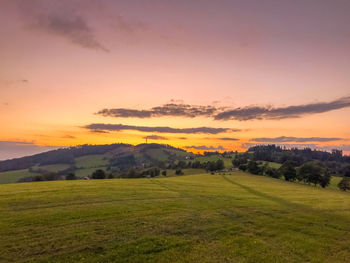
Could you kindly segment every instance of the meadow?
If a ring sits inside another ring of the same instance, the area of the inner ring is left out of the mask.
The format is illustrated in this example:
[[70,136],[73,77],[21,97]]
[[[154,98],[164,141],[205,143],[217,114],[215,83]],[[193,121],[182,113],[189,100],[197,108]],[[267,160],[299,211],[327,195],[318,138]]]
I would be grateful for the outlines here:
[[350,194],[330,189],[323,189],[240,172],[223,175],[200,174],[194,175],[145,179],[122,179],[42,182],[0,185],[0,262],[349,262],[350,254]]

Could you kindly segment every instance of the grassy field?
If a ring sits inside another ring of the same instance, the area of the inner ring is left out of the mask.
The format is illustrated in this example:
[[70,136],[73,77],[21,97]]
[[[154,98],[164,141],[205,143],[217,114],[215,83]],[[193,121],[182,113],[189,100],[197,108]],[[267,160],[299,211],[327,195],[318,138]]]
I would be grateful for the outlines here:
[[[203,174],[206,173],[205,169],[195,169],[189,168],[191,169],[182,169],[182,171],[184,174],[185,175]],[[165,176],[178,176],[175,173],[176,170],[172,170],[174,169],[170,170],[165,170],[167,171],[167,175]]]
[[330,189],[323,189],[234,171],[232,175],[217,175],[204,174],[164,178],[142,179],[126,179],[46,182],[0,185],[0,262],[257,262],[349,262],[350,254],[350,194]]
[[87,168],[104,167],[108,165],[108,156],[106,155],[101,154],[97,155],[88,155],[80,157],[75,159],[75,165],[78,169],[83,168]]
[[69,168],[71,166],[68,164],[54,164],[50,165],[36,166],[35,165],[34,169],[42,169],[49,172],[57,172],[62,171]]
[[232,160],[231,158],[226,158],[216,155],[212,155],[210,156],[205,156],[197,157],[196,156],[195,161],[205,162],[212,161],[218,161],[216,160],[221,159],[225,162],[224,163],[225,168],[231,168],[233,167]]
[[0,184],[16,183],[20,178],[32,176],[39,175],[38,173],[29,172],[28,169],[24,169],[20,170],[10,171],[4,172],[0,172]]

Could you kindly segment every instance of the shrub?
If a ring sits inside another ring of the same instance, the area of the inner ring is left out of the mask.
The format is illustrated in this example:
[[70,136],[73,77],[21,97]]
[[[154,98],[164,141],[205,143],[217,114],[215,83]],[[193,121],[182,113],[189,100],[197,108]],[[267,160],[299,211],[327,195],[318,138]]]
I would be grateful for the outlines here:
[[238,168],[239,170],[246,171],[247,169],[247,165],[245,164],[240,164]]
[[271,167],[267,167],[265,170],[265,174],[270,177],[275,178],[280,178],[281,176],[278,170],[274,168]]
[[176,175],[183,175],[184,174],[181,169],[177,169],[175,172]]
[[96,170],[94,173],[93,171],[92,178],[93,179],[105,179],[106,177],[105,171],[101,169]]
[[292,161],[287,161],[283,163],[283,164],[279,169],[280,174],[283,175],[286,181],[295,181],[297,179],[297,175],[296,170]]
[[66,180],[76,180],[77,178],[75,174],[74,173],[70,173],[66,176]]
[[162,173],[163,176],[166,176],[167,175],[167,171],[165,170],[163,170]]
[[260,170],[262,170],[258,165],[256,161],[252,161],[252,160],[248,162],[247,168],[249,172],[256,175],[261,174],[262,171]]
[[343,178],[338,184],[338,188],[343,191],[345,191],[350,190],[350,177],[343,177]]

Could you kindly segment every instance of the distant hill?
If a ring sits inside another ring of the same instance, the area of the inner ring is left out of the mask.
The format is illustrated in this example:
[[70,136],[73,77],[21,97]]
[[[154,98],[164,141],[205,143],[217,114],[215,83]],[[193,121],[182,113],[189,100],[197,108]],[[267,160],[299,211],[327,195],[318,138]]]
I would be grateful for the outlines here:
[[190,156],[194,157],[194,154],[178,148],[173,147],[169,145],[155,144],[140,144],[135,146],[128,144],[111,144],[107,145],[84,145],[73,147],[63,148],[25,157],[2,161],[0,163],[0,170],[1,176],[9,177],[10,182],[28,176],[33,176],[45,172],[54,172],[60,174],[66,174],[73,171],[79,177],[83,177],[89,175],[98,168],[107,171],[119,171],[127,169],[131,167],[140,168],[144,168],[152,166],[164,166],[173,162],[181,160],[185,160]]

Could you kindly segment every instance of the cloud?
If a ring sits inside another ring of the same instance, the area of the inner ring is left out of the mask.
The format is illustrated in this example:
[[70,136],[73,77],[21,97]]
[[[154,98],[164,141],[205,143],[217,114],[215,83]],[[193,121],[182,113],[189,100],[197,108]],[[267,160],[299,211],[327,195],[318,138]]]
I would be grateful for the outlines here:
[[168,138],[162,136],[154,135],[150,135],[142,137],[145,139],[160,140],[168,140]]
[[188,138],[184,137],[178,137],[178,139],[185,140],[189,139]]
[[188,117],[192,118],[200,116],[209,117],[214,115],[219,109],[215,107],[211,106],[200,106],[184,104],[168,103],[170,104],[165,104],[161,106],[154,107],[150,109],[145,110],[129,109],[122,108],[110,109],[103,109],[95,114],[101,115],[107,117],[116,117],[129,118],[127,117],[144,118],[158,117],[169,116],[175,116]]
[[39,146],[32,142],[16,141],[0,141],[0,160],[4,160],[13,158],[17,158],[31,155],[47,151],[52,150],[59,148],[60,147],[54,146]]
[[217,151],[223,151],[228,150],[222,146],[221,145],[216,147],[212,146],[208,146],[202,145],[200,146],[185,146],[182,148],[189,149],[203,150],[207,150],[212,151],[210,150]]
[[81,14],[78,7],[74,4],[67,2],[58,2],[50,4],[44,1],[22,1],[24,2],[19,2],[21,14],[24,19],[26,25],[30,28],[46,34],[60,37],[67,40],[73,44],[84,48],[97,50],[105,52],[109,52],[110,51],[98,41],[94,30],[89,25],[86,19]]
[[90,132],[95,133],[110,133],[108,132],[103,130],[97,129],[90,129]]
[[37,17],[35,22],[32,26],[44,32],[62,37],[74,44],[84,48],[94,49],[106,52],[109,52],[96,38],[92,29],[88,25],[86,21],[81,17],[77,16],[71,17],[66,17],[49,14],[44,16],[44,14]]
[[240,140],[236,138],[222,137],[223,138],[218,138],[219,140],[228,141],[236,141]]
[[282,137],[268,138],[254,138],[249,141],[260,142],[271,143],[290,142],[326,142],[342,140],[342,138],[334,138],[314,137],[292,137],[280,136]]
[[305,115],[321,113],[344,108],[350,107],[350,96],[337,99],[333,101],[327,102],[311,103],[302,105],[282,107],[264,106],[249,106],[241,108],[232,109],[228,109],[228,107],[202,106],[179,103],[171,103],[149,109],[142,110],[134,109],[121,108],[107,109],[103,109],[96,113],[97,114],[107,117],[136,118],[147,118],[169,116],[187,117],[191,118],[198,117],[205,117],[212,118],[215,120],[237,120],[241,121],[254,120],[261,120],[265,119],[270,120],[276,120],[290,118],[298,118]]
[[215,116],[215,120],[237,120],[241,121],[254,120],[261,120],[265,119],[276,120],[288,118],[298,118],[305,115],[312,114],[322,113],[338,109],[345,108],[350,106],[350,97],[343,97],[330,102],[311,103],[302,105],[282,107],[277,108],[269,106],[249,106],[242,108],[237,108],[232,110],[228,110],[220,113]]
[[138,126],[118,124],[112,124],[94,123],[96,124],[92,124],[84,126],[84,128],[94,131],[98,130],[101,131],[112,131],[131,130],[135,130],[143,132],[148,132],[171,133],[176,133],[193,134],[195,133],[214,134],[222,133],[230,131],[236,132],[234,131],[240,131],[239,129],[219,128],[206,127],[190,128],[182,128],[160,127]]
[[60,138],[69,139],[74,139],[77,137],[70,135],[65,135]]

